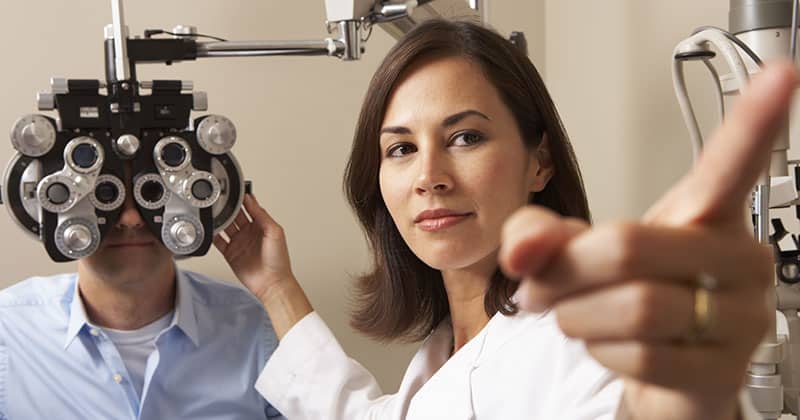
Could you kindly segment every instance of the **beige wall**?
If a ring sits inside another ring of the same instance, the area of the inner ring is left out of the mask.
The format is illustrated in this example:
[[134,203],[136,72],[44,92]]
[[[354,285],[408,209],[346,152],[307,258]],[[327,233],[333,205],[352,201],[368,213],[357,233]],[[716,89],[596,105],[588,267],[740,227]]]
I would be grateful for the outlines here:
[[[367,53],[361,62],[343,63],[331,58],[283,58],[211,59],[168,67],[157,65],[140,66],[139,79],[168,78],[193,80],[197,89],[209,92],[210,112],[226,115],[237,124],[240,139],[234,150],[261,201],[287,230],[294,269],[314,304],[353,356],[375,372],[387,392],[396,388],[407,360],[416,346],[394,346],[389,350],[353,334],[347,326],[347,295],[351,276],[366,269],[366,250],[362,235],[341,195],[341,178],[357,114],[369,77],[393,41],[381,31],[376,30],[367,46]],[[35,111],[35,92],[49,89],[49,77],[103,78],[102,34],[104,25],[110,22],[109,2],[102,0],[27,0],[23,2],[5,2],[0,18],[0,39],[4,39],[2,70],[3,98],[0,102],[0,128],[9,129],[16,118]],[[236,39],[313,39],[325,37],[323,0],[278,1],[274,0],[139,0],[126,2],[127,19],[132,33],[139,34],[146,28],[170,28],[177,24],[196,25],[201,32]],[[52,264],[40,244],[26,237],[4,213],[0,218],[0,289],[28,276],[74,271],[74,264]],[[493,2],[493,24],[502,31],[523,30],[528,34],[533,59],[539,64],[544,57],[543,5],[542,1]],[[232,281],[234,277],[215,250],[206,257],[180,262],[180,266]],[[13,153],[9,140],[1,140],[0,157],[3,167]]]
[[[637,217],[690,167],[691,151],[687,133],[672,89],[671,58],[673,48],[695,28],[704,25],[727,27],[728,0],[703,0],[702,5],[692,0],[607,0],[600,2],[568,0],[548,0],[546,4],[546,67],[547,81],[578,154],[595,220],[602,220]],[[687,66],[687,80],[700,122],[707,132],[718,123],[714,105],[712,85],[702,64],[694,63]]]

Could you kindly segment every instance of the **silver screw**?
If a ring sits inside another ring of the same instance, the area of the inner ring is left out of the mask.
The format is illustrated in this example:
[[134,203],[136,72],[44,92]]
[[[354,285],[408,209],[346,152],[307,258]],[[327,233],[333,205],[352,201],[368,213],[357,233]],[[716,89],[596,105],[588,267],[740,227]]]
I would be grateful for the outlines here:
[[86,226],[79,224],[68,227],[64,232],[64,237],[65,243],[69,249],[78,252],[88,249],[92,242],[92,238],[91,231]]
[[197,233],[196,229],[192,223],[185,221],[179,221],[172,226],[170,230],[173,237],[180,246],[186,247],[192,245],[195,241],[197,237]]
[[116,140],[116,144],[120,152],[129,157],[135,155],[139,149],[140,145],[139,139],[135,136],[131,134],[126,134],[121,136]]

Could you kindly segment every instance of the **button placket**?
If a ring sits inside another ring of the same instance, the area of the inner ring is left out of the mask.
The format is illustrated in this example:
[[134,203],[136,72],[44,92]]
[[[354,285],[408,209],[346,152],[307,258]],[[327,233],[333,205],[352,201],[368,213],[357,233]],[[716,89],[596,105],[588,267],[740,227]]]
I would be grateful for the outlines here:
[[132,414],[137,417],[140,410],[139,399],[131,381],[128,377],[128,372],[120,355],[113,343],[100,328],[89,325],[88,330],[99,352],[110,375],[110,379],[117,384],[127,400],[132,410]]

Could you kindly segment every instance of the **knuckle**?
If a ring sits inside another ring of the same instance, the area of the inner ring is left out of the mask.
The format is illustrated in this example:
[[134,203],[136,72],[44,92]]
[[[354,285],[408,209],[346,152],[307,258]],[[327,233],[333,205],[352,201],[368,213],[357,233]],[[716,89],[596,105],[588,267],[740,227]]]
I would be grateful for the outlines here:
[[285,232],[284,228],[280,225],[276,223],[273,223],[269,228],[271,234],[278,238],[282,238],[285,237]]
[[654,327],[658,318],[659,296],[656,290],[648,285],[639,285],[632,288],[630,292],[630,309],[627,313],[626,325],[630,333],[638,336],[648,331]]
[[571,338],[575,338],[580,336],[580,331],[573,322],[570,322],[570,317],[562,310],[556,307],[555,311],[557,324],[564,335]]
[[632,223],[620,223],[612,226],[608,233],[606,245],[611,252],[611,258],[610,260],[612,268],[620,274],[628,274],[633,273],[638,265],[639,254],[641,239],[641,235],[637,226]]
[[657,352],[649,347],[639,343],[636,343],[632,348],[630,352],[630,370],[629,374],[633,377],[644,378],[651,376],[653,368],[658,362]]

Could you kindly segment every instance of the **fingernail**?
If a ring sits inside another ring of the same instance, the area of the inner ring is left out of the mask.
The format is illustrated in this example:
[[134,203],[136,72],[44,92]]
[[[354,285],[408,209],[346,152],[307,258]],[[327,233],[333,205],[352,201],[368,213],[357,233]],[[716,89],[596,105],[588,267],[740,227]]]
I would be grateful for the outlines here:
[[535,301],[528,301],[520,307],[527,312],[534,313],[540,313],[546,310],[548,306],[541,302]]
[[538,294],[535,290],[535,288],[531,286],[532,279],[526,278],[521,281],[517,294],[519,298],[518,305],[523,311],[534,313],[539,313],[545,311],[549,305],[537,296]]

